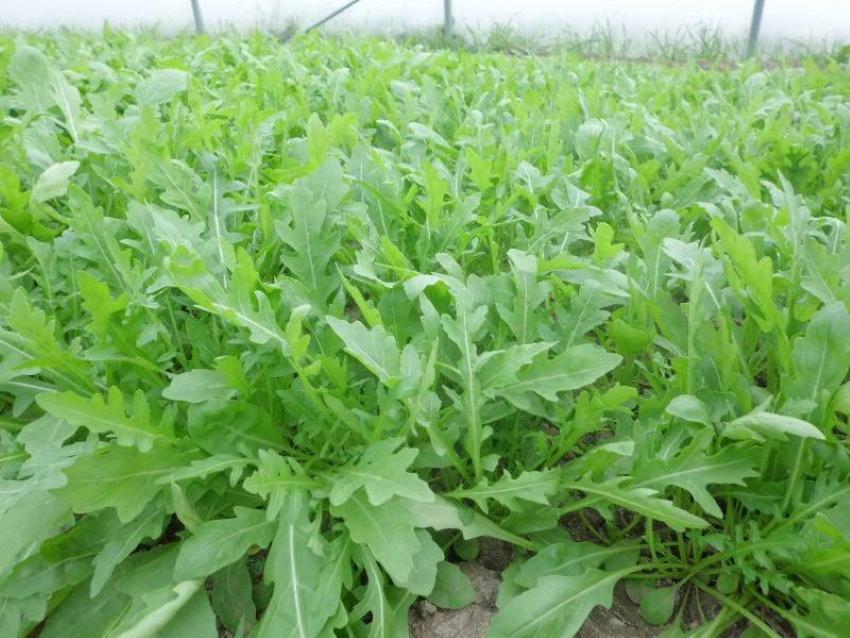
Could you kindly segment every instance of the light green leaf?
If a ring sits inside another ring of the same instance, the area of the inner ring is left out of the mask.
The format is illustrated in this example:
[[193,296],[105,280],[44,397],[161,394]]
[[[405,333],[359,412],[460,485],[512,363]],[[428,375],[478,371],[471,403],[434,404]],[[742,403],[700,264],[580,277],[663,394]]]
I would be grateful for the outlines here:
[[850,622],[850,602],[845,598],[815,588],[798,587],[795,592],[808,609],[808,613],[786,611],[782,613],[783,617],[791,622],[800,638],[843,638]]
[[242,558],[251,547],[263,549],[270,543],[274,530],[274,524],[266,519],[265,511],[236,507],[234,511],[235,517],[204,522],[197,531],[181,544],[175,567],[175,580],[189,580],[195,578],[205,577]]
[[163,489],[157,480],[188,462],[187,454],[171,447],[157,446],[145,453],[129,448],[111,445],[98,450],[95,454],[79,457],[73,465],[64,471],[69,483],[55,493],[68,501],[76,513],[92,512],[108,507],[115,507],[122,522],[129,523],[139,515],[147,504]]
[[472,499],[479,506],[484,513],[488,514],[488,501],[492,499],[512,510],[520,509],[520,501],[529,502],[545,506],[549,504],[549,499],[558,489],[558,474],[554,471],[523,472],[515,478],[506,473],[492,484],[485,478],[472,488],[463,488],[455,490],[451,495],[455,497]]
[[363,494],[356,492],[340,506],[332,506],[331,513],[342,518],[355,542],[367,545],[376,558],[395,582],[402,585],[407,581],[414,567],[414,559],[421,548],[421,543],[415,534],[413,517],[397,497],[378,506],[370,504]]
[[401,371],[401,357],[394,337],[388,334],[382,326],[378,326],[368,329],[359,321],[352,323],[327,315],[326,321],[343,342],[346,351],[357,359],[383,383],[390,386],[396,383]]
[[347,190],[340,165],[334,161],[327,161],[314,173],[298,180],[292,186],[289,194],[290,214],[289,224],[277,222],[276,227],[279,238],[290,248],[280,258],[298,282],[317,308],[324,308],[327,296],[342,285],[337,275],[329,273],[331,262],[341,243],[341,234],[334,223],[336,209]]
[[[262,291],[256,289],[259,276],[248,253],[241,248],[236,251],[236,265],[227,291],[211,272],[198,254],[184,245],[176,245],[164,266],[176,286],[191,298],[197,306],[205,311],[219,316],[228,322],[248,330],[252,342],[262,345],[272,343],[287,357],[291,352],[288,342],[276,319],[268,299]],[[173,236],[161,239],[174,242]]]
[[215,573],[212,578],[211,597],[211,604],[216,616],[223,625],[232,632],[236,633],[241,624],[246,632],[250,632],[256,622],[256,608],[253,598],[253,585],[250,574],[244,559],[233,563]]
[[40,202],[45,202],[51,199],[62,197],[67,193],[70,179],[76,172],[80,165],[78,161],[64,161],[52,165],[40,174],[32,191],[31,197],[33,201]]
[[289,501],[292,493],[311,489],[316,486],[308,477],[304,476],[296,464],[272,451],[260,449],[258,453],[259,459],[259,468],[243,482],[246,491],[268,500],[267,515],[269,520],[275,519],[285,503]]
[[159,69],[153,71],[149,76],[137,84],[135,93],[139,105],[149,105],[153,106],[170,101],[173,97],[187,89],[189,74],[184,71],[176,69]]
[[416,501],[427,502],[433,501],[435,497],[429,486],[414,473],[407,470],[418,455],[418,450],[408,448],[396,449],[404,442],[400,439],[387,439],[369,446],[357,463],[336,470],[329,496],[332,505],[342,505],[356,490],[364,488],[372,505],[381,505],[396,495]]
[[472,603],[475,598],[476,593],[470,578],[455,564],[443,561],[439,563],[434,588],[428,596],[428,600],[436,606],[445,609],[460,609]]
[[40,112],[46,111],[53,103],[50,84],[50,74],[51,70],[45,57],[38,48],[26,45],[16,47],[8,68],[9,76],[17,83],[26,102],[28,107]]
[[455,529],[460,530],[464,539],[468,540],[485,536],[505,541],[530,550],[534,545],[527,540],[500,527],[493,521],[468,507],[450,501],[441,496],[437,496],[432,502],[424,503],[401,499],[404,505],[417,527],[430,527],[436,530]]
[[666,412],[674,416],[686,421],[708,425],[712,425],[712,420],[707,407],[701,400],[694,396],[690,395],[679,395],[672,400],[666,408]]
[[57,393],[44,393],[36,396],[36,403],[52,416],[62,419],[75,426],[87,428],[91,432],[114,435],[116,442],[122,446],[134,446],[143,452],[149,451],[156,443],[168,443],[174,440],[174,433],[170,422],[164,416],[158,424],[152,420],[148,403],[142,391],[137,390],[133,398],[132,414],[128,416],[126,412],[124,398],[118,387],[114,386],[109,389],[106,402],[98,393],[87,399],[73,392]]
[[501,388],[500,393],[508,396],[525,392],[534,392],[547,401],[557,401],[559,392],[578,389],[591,383],[612,370],[622,361],[622,357],[592,345],[579,345],[570,348],[553,358],[536,362],[521,371],[518,375],[518,381]]
[[275,426],[270,415],[264,410],[245,401],[214,400],[191,406],[188,411],[188,427],[191,438],[198,446],[211,454],[228,454],[237,453],[247,455],[255,455],[259,450],[278,449],[283,446],[283,437],[280,429]]
[[533,588],[540,578],[554,575],[569,576],[578,576],[590,568],[598,568],[607,562],[615,562],[622,567],[636,563],[640,553],[640,544],[633,541],[625,541],[609,546],[603,546],[588,542],[570,542],[557,543],[547,546],[519,567],[515,577],[517,583],[527,588]]
[[47,491],[38,491],[20,500],[7,512],[0,516],[0,533],[5,540],[0,546],[0,570],[4,571],[14,564],[19,557],[26,549],[39,544],[46,539],[59,533],[62,528],[72,522],[73,518],[68,505],[64,500]]
[[480,363],[479,378],[482,390],[485,394],[492,397],[498,393],[498,389],[517,382],[517,373],[524,367],[528,365],[540,354],[549,350],[555,344],[548,342],[538,342],[527,344],[516,344],[495,353],[487,353],[487,357]]
[[74,588],[58,607],[51,612],[40,635],[44,638],[67,638],[68,627],[73,626],[75,633],[82,637],[106,636],[109,628],[115,625],[130,603],[130,597],[109,585],[98,595],[92,599],[87,583],[83,583]]
[[33,366],[41,370],[41,374],[65,388],[90,389],[89,364],[77,356],[61,341],[55,336],[55,321],[33,303],[25,289],[17,288],[12,295],[5,321],[14,333],[0,332],[0,345],[3,349],[4,358],[13,353],[20,358],[20,367],[24,369]]
[[656,490],[643,487],[621,487],[624,479],[620,477],[601,483],[593,483],[586,481],[571,483],[564,486],[568,489],[575,489],[600,498],[613,504],[633,511],[651,519],[661,521],[677,530],[681,530],[689,528],[704,528],[709,525],[705,520],[686,511],[659,496]]
[[807,327],[805,335],[795,340],[793,348],[794,373],[787,381],[787,391],[789,396],[820,404],[825,398],[822,393],[832,394],[844,382],[850,368],[850,313],[843,302],[835,302],[825,306],[813,316]]
[[535,587],[513,598],[493,619],[490,627],[489,638],[569,638],[577,633],[592,610],[597,606],[611,608],[614,586],[629,570],[611,573],[592,568],[577,576],[547,576],[539,579]]
[[46,113],[51,106],[56,105],[64,115],[66,127],[72,139],[77,142],[80,132],[80,95],[78,90],[69,84],[62,72],[53,67],[41,51],[28,45],[22,45],[17,47],[9,65],[9,74],[20,87],[22,97],[26,107],[36,113]]
[[448,278],[455,302],[455,318],[445,314],[440,317],[443,329],[447,336],[458,348],[460,356],[457,366],[458,374],[463,393],[457,402],[466,423],[466,434],[465,447],[472,460],[476,477],[480,478],[482,471],[481,451],[484,433],[481,415],[481,391],[477,371],[480,363],[478,351],[475,343],[484,324],[488,309],[486,305],[477,306],[471,291],[459,281],[452,278]]
[[225,399],[234,392],[225,374],[217,370],[195,369],[173,377],[170,384],[162,392],[163,397],[170,400],[197,403]]
[[241,476],[245,466],[250,463],[249,459],[227,454],[209,456],[201,460],[192,461],[189,466],[178,468],[158,479],[159,484],[163,484],[197,478],[202,479],[212,474],[228,472],[230,485],[235,485]]
[[220,634],[217,627],[216,618],[209,601],[205,587],[201,587],[162,629],[156,634],[157,638],[183,638],[189,635],[201,638],[219,638]]
[[538,332],[537,325],[541,314],[536,309],[548,298],[551,287],[546,283],[537,282],[537,273],[538,269],[536,256],[512,248],[508,253],[516,291],[512,306],[499,305],[498,310],[501,317],[507,323],[520,345],[537,339]]
[[407,579],[399,584],[412,593],[421,596],[428,596],[434,588],[438,570],[438,566],[445,557],[440,547],[432,538],[428,531],[416,528],[415,533],[420,545],[419,549],[413,560],[413,568]]
[[662,625],[669,621],[673,614],[678,590],[678,587],[654,587],[645,590],[642,594],[640,601],[640,606],[641,614],[645,621],[652,625]]
[[361,626],[364,634],[369,638],[406,638],[409,634],[409,619],[408,610],[417,597],[406,591],[387,585],[376,561],[368,551],[359,551],[359,561],[364,568],[367,581],[367,586],[360,602],[351,613],[352,618],[359,619],[369,613],[368,625]]
[[266,582],[274,584],[274,592],[268,607],[256,630],[257,638],[312,638],[319,636],[325,624],[335,611],[339,603],[338,597],[318,596],[317,592],[322,582],[324,560],[314,550],[318,541],[315,528],[310,522],[306,501],[302,493],[292,492],[284,500],[264,575]]
[[730,484],[745,485],[744,480],[758,476],[758,472],[754,469],[758,461],[754,456],[752,448],[727,446],[715,455],[708,456],[704,451],[714,434],[713,429],[704,429],[700,435],[695,436],[693,442],[673,459],[641,463],[634,473],[637,486],[654,488],[660,490],[671,485],[688,491],[694,499],[706,513],[719,518],[723,516],[721,509],[706,487],[713,484]]
[[130,555],[145,538],[156,539],[162,531],[165,521],[166,513],[160,502],[152,501],[138,517],[111,534],[106,543],[94,559],[93,563],[94,571],[90,584],[90,591],[91,597],[95,597],[101,592],[115,569],[126,557]]
[[172,596],[159,594],[150,604],[146,614],[141,617],[132,625],[115,634],[115,638],[149,638],[156,636],[166,638],[177,638],[187,631],[199,638],[215,638],[217,634],[215,619],[203,588],[204,580],[192,580],[177,583],[171,590]]
[[820,430],[810,423],[797,418],[756,409],[752,412],[729,422],[723,432],[724,436],[736,439],[752,438],[750,433],[754,432],[773,438],[786,439],[785,435],[791,435],[803,438],[825,439],[824,435]]
[[81,130],[80,110],[81,104],[81,98],[78,90],[68,82],[61,71],[55,70],[51,74],[51,95],[55,104],[59,107],[63,114],[65,122],[65,126],[70,136],[75,142],[79,141]]

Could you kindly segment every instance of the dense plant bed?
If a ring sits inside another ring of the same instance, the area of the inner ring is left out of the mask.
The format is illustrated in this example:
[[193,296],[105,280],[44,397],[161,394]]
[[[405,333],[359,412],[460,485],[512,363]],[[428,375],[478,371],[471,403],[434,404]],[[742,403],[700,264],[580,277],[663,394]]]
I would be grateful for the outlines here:
[[404,636],[411,604],[423,597],[438,607],[463,607],[474,595],[457,562],[473,559],[482,536],[513,544],[515,558],[504,574],[490,634],[495,637],[570,637],[622,582],[651,624],[668,625],[667,636],[685,635],[681,620],[704,614],[701,637],[749,622],[751,635],[846,636],[850,615],[850,494],[848,446],[850,339],[850,72],[837,62],[766,71],[750,66],[724,72],[429,50],[372,40],[298,39],[285,45],[267,36],[180,38],[107,31],[98,35],[2,36],[0,47],[0,636],[92,636]]

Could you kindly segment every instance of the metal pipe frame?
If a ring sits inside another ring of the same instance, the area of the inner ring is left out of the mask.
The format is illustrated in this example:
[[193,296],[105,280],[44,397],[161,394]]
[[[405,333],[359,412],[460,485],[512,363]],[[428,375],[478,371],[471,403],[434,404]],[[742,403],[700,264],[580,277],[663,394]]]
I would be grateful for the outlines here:
[[765,0],[755,0],[754,4],[747,45],[746,57],[750,58],[755,55],[757,48],[759,35],[764,8]]
[[195,28],[197,33],[203,33],[205,29],[203,18],[200,7],[199,0],[191,0],[191,5],[193,13]]

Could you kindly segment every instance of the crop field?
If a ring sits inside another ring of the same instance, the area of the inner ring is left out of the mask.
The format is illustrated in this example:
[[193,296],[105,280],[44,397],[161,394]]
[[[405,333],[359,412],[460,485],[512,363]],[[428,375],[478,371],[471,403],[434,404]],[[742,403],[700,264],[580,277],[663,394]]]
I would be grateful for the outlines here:
[[643,627],[626,635],[847,638],[850,621],[850,66],[837,58],[716,67],[443,50],[379,39],[300,37],[286,44],[269,35],[162,38],[155,33],[107,31],[96,33],[0,34],[0,637],[97,638],[333,637],[401,638],[425,608],[438,615],[477,604],[471,575],[494,545],[507,555],[485,627],[492,638],[565,638],[620,599],[632,605]]

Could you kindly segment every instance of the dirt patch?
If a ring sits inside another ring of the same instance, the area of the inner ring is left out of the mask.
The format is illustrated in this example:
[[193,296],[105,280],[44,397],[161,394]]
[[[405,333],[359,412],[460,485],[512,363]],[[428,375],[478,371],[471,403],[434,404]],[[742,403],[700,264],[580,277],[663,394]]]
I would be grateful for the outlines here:
[[479,554],[476,563],[499,574],[507,568],[513,560],[514,556],[514,546],[506,542],[486,537],[479,538]]
[[410,610],[409,619],[412,638],[485,638],[492,617],[496,612],[496,600],[500,583],[499,574],[495,571],[476,563],[463,563],[460,567],[469,576],[476,591],[476,596],[474,602],[463,609],[451,610],[440,609],[427,601],[420,601]]
[[[420,601],[410,610],[409,619],[412,638],[485,638],[492,618],[497,613],[496,602],[501,581],[499,572],[478,563],[464,563],[459,566],[469,576],[476,591],[476,597],[472,604],[462,609],[452,610],[441,609],[426,601]],[[614,602],[611,609],[596,608],[578,633],[576,638],[651,638],[660,632],[659,628],[649,626],[641,619],[638,607],[627,596],[623,587],[618,587],[615,591]],[[480,559],[503,569],[510,557],[501,552],[488,551],[482,553]]]
[[650,638],[658,635],[664,628],[650,626],[642,619],[638,606],[629,599],[622,585],[618,585],[615,590],[612,607],[607,609],[598,606],[594,609],[581,629],[577,634],[577,638]]

